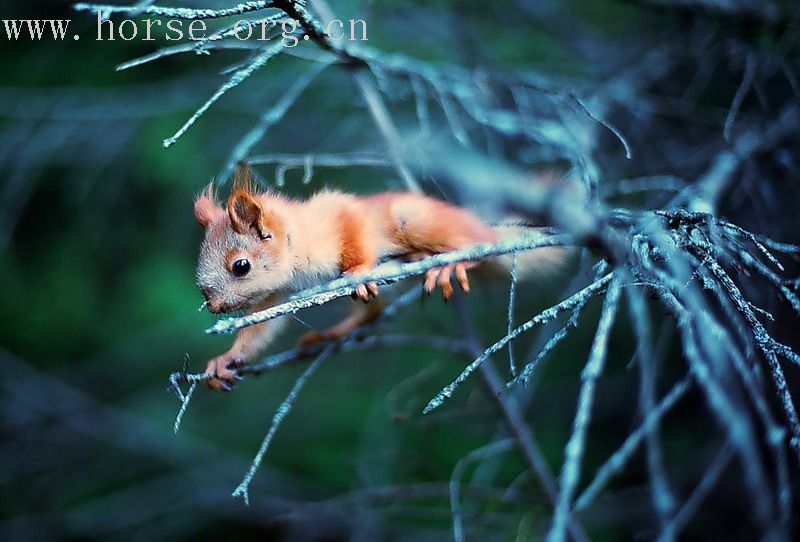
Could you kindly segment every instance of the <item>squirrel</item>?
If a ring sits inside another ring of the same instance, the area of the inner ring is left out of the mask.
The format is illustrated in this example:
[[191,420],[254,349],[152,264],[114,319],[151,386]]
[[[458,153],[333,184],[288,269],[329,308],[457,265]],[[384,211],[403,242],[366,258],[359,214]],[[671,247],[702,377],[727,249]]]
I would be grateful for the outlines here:
[[[224,208],[218,205],[212,183],[194,200],[194,216],[205,231],[197,265],[197,282],[210,312],[221,313],[242,310],[250,313],[279,304],[288,294],[347,275],[366,275],[383,258],[401,258],[410,261],[480,243],[493,243],[505,238],[502,228],[488,225],[470,211],[418,193],[388,192],[362,196],[325,190],[304,201],[293,200],[271,191],[255,191],[246,171],[236,182]],[[286,317],[240,329],[231,349],[207,362],[206,373],[213,376],[205,382],[213,389],[230,391],[237,378],[236,369],[253,359],[284,328]],[[354,329],[375,319],[382,312],[375,283],[366,282],[356,287],[354,297],[362,301],[350,316],[324,332],[308,332],[299,342],[304,345],[343,337]],[[438,285],[445,300],[453,295],[452,276],[466,294],[470,288],[467,271],[481,262],[463,262],[432,269],[425,273],[423,288],[429,295]],[[523,253],[517,265],[521,277],[530,267],[540,267],[563,260],[564,249],[547,247]],[[508,269],[512,257],[494,258]]]

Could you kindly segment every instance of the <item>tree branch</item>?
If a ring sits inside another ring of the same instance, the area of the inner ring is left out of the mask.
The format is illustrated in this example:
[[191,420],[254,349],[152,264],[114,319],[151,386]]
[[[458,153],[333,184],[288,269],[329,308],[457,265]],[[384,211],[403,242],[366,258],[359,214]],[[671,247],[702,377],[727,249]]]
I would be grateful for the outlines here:
[[222,9],[203,9],[177,8],[148,5],[121,6],[117,5],[82,3],[78,3],[73,6],[74,10],[81,12],[99,12],[105,15],[119,13],[133,15],[148,15],[178,19],[194,20],[199,19],[212,19],[233,16],[274,7],[275,1],[254,0],[241,3],[231,7]]
[[519,251],[547,247],[562,246],[570,242],[570,237],[557,235],[545,236],[526,234],[515,240],[506,241],[495,244],[479,244],[457,251],[438,254],[416,262],[402,263],[391,261],[380,265],[371,272],[362,276],[349,276],[340,278],[323,285],[305,290],[294,295],[287,302],[243,317],[222,319],[205,332],[209,334],[232,333],[238,329],[266,321],[316,305],[321,305],[338,298],[348,296],[354,292],[356,286],[365,282],[374,282],[379,285],[385,285],[419,275],[430,269],[459,262],[483,260],[488,257]]

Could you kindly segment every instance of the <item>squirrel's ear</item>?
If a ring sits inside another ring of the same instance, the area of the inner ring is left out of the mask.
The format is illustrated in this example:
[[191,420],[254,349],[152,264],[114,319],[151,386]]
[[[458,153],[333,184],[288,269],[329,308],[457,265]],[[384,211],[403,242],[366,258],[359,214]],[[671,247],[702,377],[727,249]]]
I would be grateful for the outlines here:
[[216,219],[224,214],[223,210],[217,203],[214,194],[213,184],[209,183],[200,195],[196,199],[194,205],[194,214],[196,219],[201,226],[205,228]]
[[250,192],[242,190],[237,190],[228,198],[227,209],[232,227],[238,234],[247,234],[251,228],[254,228],[261,238],[265,238],[269,233],[267,230],[264,212],[259,202]]

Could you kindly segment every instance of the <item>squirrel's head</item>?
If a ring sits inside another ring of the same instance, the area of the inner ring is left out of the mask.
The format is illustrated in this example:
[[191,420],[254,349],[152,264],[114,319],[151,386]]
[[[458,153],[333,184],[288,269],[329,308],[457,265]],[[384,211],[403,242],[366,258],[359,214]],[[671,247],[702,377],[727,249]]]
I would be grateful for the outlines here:
[[197,274],[198,285],[204,296],[209,310],[214,313],[229,312],[253,306],[284,284],[290,273],[290,263],[287,254],[288,238],[283,219],[274,210],[281,205],[278,197],[266,194],[255,194],[248,188],[234,189],[224,209],[216,203],[211,185],[195,200],[194,211],[196,219],[206,231],[198,259]]

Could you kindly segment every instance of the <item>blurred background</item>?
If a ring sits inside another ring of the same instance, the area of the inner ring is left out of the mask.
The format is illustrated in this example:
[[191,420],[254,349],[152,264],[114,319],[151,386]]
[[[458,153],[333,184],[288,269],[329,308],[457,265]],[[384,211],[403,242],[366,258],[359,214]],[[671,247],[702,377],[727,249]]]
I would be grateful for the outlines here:
[[[193,197],[222,171],[239,141],[307,68],[307,60],[283,54],[221,99],[168,150],[161,146],[249,55],[239,50],[170,56],[131,70],[115,71],[115,65],[165,46],[164,41],[94,41],[95,17],[70,10],[70,1],[0,2],[2,19],[72,19],[68,33],[81,32],[82,40],[0,40],[0,362],[5,374],[0,384],[0,537],[4,540],[168,539],[315,540],[445,540],[452,537],[449,484],[455,465],[470,452],[506,435],[490,398],[475,377],[443,408],[422,417],[422,406],[470,360],[424,347],[337,353],[309,382],[279,431],[250,490],[250,507],[230,497],[256,452],[276,408],[305,366],[301,364],[247,379],[228,395],[198,389],[177,435],[171,429],[180,403],[168,388],[168,374],[181,369],[187,355],[194,371],[228,348],[231,338],[204,335],[214,316],[197,310],[203,300],[194,283],[194,266],[202,232],[192,216]],[[369,46],[438,64],[459,65],[480,73],[524,73],[528,80],[579,91],[599,116],[612,120],[633,148],[631,161],[613,133],[584,117],[593,132],[590,157],[582,162],[564,152],[542,129],[540,142],[479,128],[465,129],[481,148],[532,170],[566,164],[604,188],[628,179],[663,175],[680,187],[702,175],[717,152],[728,145],[722,132],[738,121],[765,125],[798,98],[798,8],[793,1],[752,2],[753,12],[694,9],[699,2],[596,0],[391,2],[380,0],[337,0],[331,4],[339,17],[367,20]],[[296,153],[385,152],[349,70],[334,65],[321,73],[252,151],[257,154]],[[467,540],[538,540],[547,531],[552,511],[547,497],[513,450],[464,463],[462,503]],[[594,300],[573,333],[541,365],[518,399],[552,472],[558,474],[600,305]],[[798,243],[798,133],[790,133],[737,171],[738,190],[721,205],[721,214],[734,222],[782,241]],[[615,328],[591,430],[585,472],[590,477],[640,421],[632,336],[627,321]],[[693,390],[664,418],[663,443],[669,477],[680,498],[691,494],[723,440],[698,391]],[[644,455],[640,451],[581,519],[594,540],[651,539],[655,534]],[[684,528],[685,539],[749,540],[753,535],[746,490],[730,462],[699,512]],[[311,182],[304,185],[302,168],[287,171],[282,192],[301,197],[327,186],[362,193],[400,187],[396,171],[389,167],[316,168]],[[520,322],[571,293],[595,259],[588,251],[555,275],[521,285],[515,313]],[[468,302],[480,340],[487,344],[506,334],[507,280],[476,283]],[[461,334],[453,309],[434,296],[412,306],[381,329],[459,338]],[[302,313],[269,352],[287,350],[307,328],[325,325],[347,310],[349,301]],[[659,326],[660,395],[685,371],[673,331]],[[797,347],[797,321],[787,308],[755,286],[750,289],[762,308],[772,311],[776,335]],[[414,98],[408,86],[382,87],[402,131],[417,129]],[[610,204],[641,208],[665,205],[665,194],[608,191]],[[530,361],[557,326],[523,335],[513,346],[521,364]],[[442,111],[429,113],[434,132],[451,122]],[[255,167],[263,181],[274,185],[276,166]],[[170,5],[209,8],[233,3],[174,1]],[[508,364],[504,351],[493,360],[504,375]],[[426,183],[426,192],[445,196],[436,184]],[[732,102],[740,112],[730,121]]]

